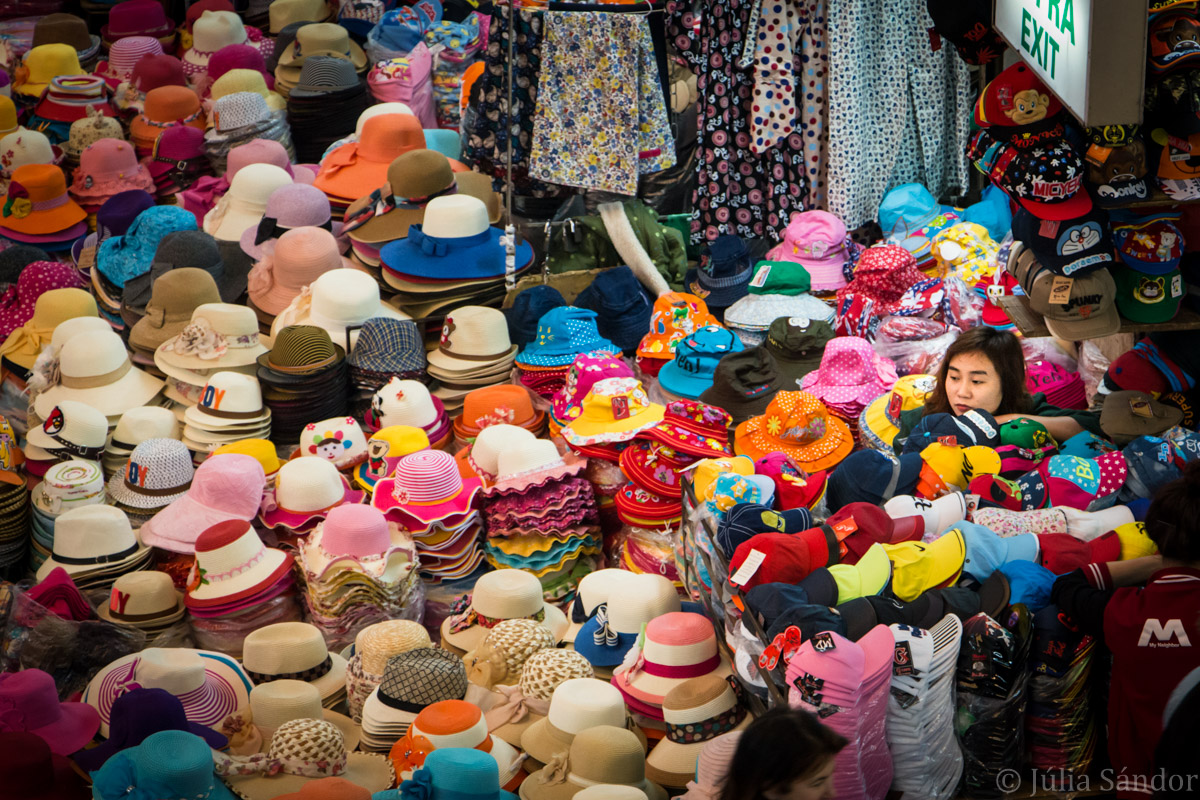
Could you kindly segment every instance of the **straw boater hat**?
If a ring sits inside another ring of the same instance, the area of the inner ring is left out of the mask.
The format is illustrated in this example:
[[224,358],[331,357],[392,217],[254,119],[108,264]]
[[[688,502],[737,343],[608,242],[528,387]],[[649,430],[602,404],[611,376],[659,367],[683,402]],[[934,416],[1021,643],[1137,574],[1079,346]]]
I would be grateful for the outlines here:
[[460,649],[471,650],[481,643],[490,629],[499,621],[510,619],[534,619],[543,624],[554,636],[556,641],[560,640],[567,627],[566,617],[558,608],[545,602],[540,581],[532,575],[518,570],[501,570],[483,575],[476,583],[467,608],[443,621],[441,628],[443,642]]
[[244,747],[246,754],[268,751],[277,730],[287,722],[300,719],[323,720],[333,723],[342,732],[348,751],[356,749],[362,731],[349,717],[323,707],[320,692],[314,684],[292,679],[282,679],[256,685],[250,693],[250,712],[248,716],[258,735],[249,739],[257,748]]
[[496,685],[494,692],[497,702],[486,713],[490,730],[497,736],[515,746],[520,747],[522,734],[535,723],[545,718],[554,692],[560,685],[568,680],[594,677],[593,667],[582,655],[570,650],[552,648],[539,650],[525,660],[518,683]]
[[693,778],[698,757],[706,742],[724,733],[743,730],[749,725],[751,718],[741,706],[731,683],[724,678],[712,675],[688,680],[670,691],[664,698],[662,709],[667,728],[667,737],[657,744],[647,759],[647,776],[663,785],[674,788],[685,788]]
[[109,602],[100,606],[96,612],[104,621],[146,629],[158,629],[179,621],[184,613],[183,593],[175,588],[170,576],[165,573],[156,571],[139,571],[122,575],[114,583]]
[[257,685],[285,678],[301,680],[310,683],[319,690],[323,699],[338,695],[345,687],[346,660],[339,654],[329,652],[320,630],[313,625],[301,622],[283,622],[259,628],[246,635],[243,645],[243,665]]
[[631,786],[641,790],[652,800],[666,800],[667,795],[663,787],[646,779],[646,757],[641,743],[634,733],[624,728],[602,725],[582,731],[572,741],[568,755],[557,754],[545,767],[529,776],[520,786],[520,797],[524,800],[569,800],[587,787],[597,784],[611,784]]
[[608,682],[592,678],[567,679],[556,687],[551,696],[547,716],[531,724],[521,737],[521,747],[531,758],[543,763],[549,763],[556,755],[567,754],[575,737],[579,732],[599,726],[626,727],[632,725],[621,693]]

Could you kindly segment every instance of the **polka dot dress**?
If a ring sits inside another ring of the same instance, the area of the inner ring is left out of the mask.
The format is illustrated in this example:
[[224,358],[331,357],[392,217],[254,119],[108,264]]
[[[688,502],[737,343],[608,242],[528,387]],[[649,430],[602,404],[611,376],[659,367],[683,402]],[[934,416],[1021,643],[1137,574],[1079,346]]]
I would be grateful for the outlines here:
[[755,43],[754,62],[756,77],[752,106],[752,150],[758,155],[781,142],[796,129],[796,95],[793,71],[794,47],[799,35],[799,16],[793,3],[783,0],[769,0],[762,7]]

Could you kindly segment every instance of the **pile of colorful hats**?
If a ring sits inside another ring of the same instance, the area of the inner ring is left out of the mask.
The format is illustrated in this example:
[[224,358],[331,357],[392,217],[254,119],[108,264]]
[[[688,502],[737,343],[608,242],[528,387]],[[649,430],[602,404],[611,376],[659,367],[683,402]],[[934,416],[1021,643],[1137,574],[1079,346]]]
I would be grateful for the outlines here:
[[338,647],[355,641],[355,635],[364,628],[387,619],[399,619],[417,614],[420,607],[417,555],[412,539],[394,523],[389,523],[381,512],[368,505],[348,504],[333,508],[309,535],[297,552],[305,582],[305,603],[309,619],[333,646]]
[[353,122],[372,102],[365,83],[360,81],[352,62],[342,58],[318,55],[304,60],[296,86],[289,91],[287,99],[287,121],[297,148],[297,159],[303,163],[314,163],[320,160],[327,148],[342,137],[353,131]]
[[891,389],[897,379],[895,367],[890,360],[878,355],[867,340],[852,336],[839,336],[825,345],[820,367],[802,378],[800,388],[822,402],[828,411],[846,423],[856,436],[859,418],[868,404]]
[[567,370],[577,356],[585,353],[604,352],[620,357],[621,349],[599,335],[596,312],[571,306],[562,306],[549,311],[538,320],[536,337],[518,353],[515,359],[521,383],[543,397],[552,397],[565,383]]
[[647,376],[656,377],[661,367],[673,359],[677,343],[701,327],[718,324],[718,320],[708,312],[707,304],[701,298],[690,294],[671,292],[659,296],[654,303],[651,316],[649,332],[644,335],[637,349],[637,365]]
[[498,455],[495,480],[487,491],[488,499],[485,510],[487,534],[485,549],[488,561],[497,569],[512,568],[528,572],[539,578],[547,597],[562,597],[573,590],[582,569],[590,570],[592,556],[600,553],[601,545],[597,509],[591,487],[586,480],[578,477],[587,460],[572,455],[561,456],[552,441],[530,437],[524,441],[508,443]]
[[806,269],[801,265],[784,261],[772,262],[760,262],[748,286],[748,295],[737,301],[724,312],[723,321],[747,347],[762,344],[772,323],[777,318],[802,319],[835,323],[835,311],[826,303],[810,294],[811,280]]
[[40,567],[40,560],[49,556],[53,547],[53,530],[39,532],[35,524],[32,538],[29,534],[31,523],[30,511],[31,502],[25,479],[16,470],[22,459],[9,423],[0,417],[0,476],[0,529],[0,570],[6,570],[11,566],[25,563],[26,552],[32,547],[32,567]]
[[474,503],[482,485],[478,478],[462,478],[453,455],[439,450],[423,450],[400,458],[391,477],[377,481],[370,503],[409,534],[416,543],[422,579],[431,584],[463,577],[472,573],[484,559],[479,544],[482,521]]
[[726,356],[740,352],[745,349],[740,339],[730,330],[716,325],[711,325],[700,328],[676,343],[674,359],[664,364],[658,373],[659,388],[668,399],[682,398],[696,399],[713,386],[717,364]]

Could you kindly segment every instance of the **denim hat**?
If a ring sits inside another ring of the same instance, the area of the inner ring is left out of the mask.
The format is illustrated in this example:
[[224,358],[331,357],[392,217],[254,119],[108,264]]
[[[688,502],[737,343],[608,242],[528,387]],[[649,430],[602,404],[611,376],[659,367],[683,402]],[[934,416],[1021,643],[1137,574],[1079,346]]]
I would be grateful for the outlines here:
[[576,298],[575,305],[597,312],[597,324],[601,335],[609,339],[627,352],[631,352],[637,348],[642,338],[649,330],[653,301],[628,266],[622,265],[599,274]]
[[685,289],[703,299],[710,308],[726,308],[746,295],[753,272],[751,255],[742,239],[733,234],[723,234],[711,242],[702,258],[700,269],[689,270],[685,278]]
[[102,275],[118,287],[123,287],[126,281],[149,271],[159,243],[168,234],[176,231],[197,230],[197,223],[194,215],[177,206],[155,206],[139,213],[124,235],[111,237],[100,245],[97,255],[97,268]]
[[569,366],[578,354],[593,351],[604,351],[619,354],[620,348],[600,335],[597,326],[597,314],[593,311],[572,306],[564,306],[548,311],[538,322],[537,336],[515,358],[516,363],[537,366]]
[[1123,448],[1128,471],[1125,482],[1118,496],[1118,501],[1123,502],[1140,498],[1153,498],[1164,485],[1180,477],[1186,460],[1173,443],[1154,436],[1139,436]]
[[658,378],[661,387],[672,394],[691,399],[698,399],[703,392],[713,385],[716,366],[724,356],[744,350],[744,346],[739,338],[728,329],[714,325],[702,327],[682,340],[675,349],[675,359],[664,365],[659,373]]
[[874,450],[859,450],[848,455],[834,470],[827,480],[826,501],[829,511],[833,512],[852,502],[866,502],[879,505],[898,495],[912,494],[917,485],[923,463],[919,453],[906,454],[897,459],[883,452]]
[[538,285],[525,290],[516,296],[511,307],[503,310],[508,323],[510,341],[523,348],[536,339],[538,322],[549,310],[568,305],[561,293],[550,285]]
[[426,0],[414,6],[403,6],[385,12],[379,22],[369,33],[368,42],[375,47],[404,54],[410,53],[419,44],[424,43],[424,33],[442,20],[443,9],[439,0]]
[[72,758],[86,772],[92,772],[100,768],[107,760],[118,752],[139,745],[150,735],[164,730],[187,731],[202,737],[213,749],[223,749],[228,743],[227,737],[211,728],[187,720],[183,705],[176,696],[161,688],[135,688],[116,698],[111,707],[108,738],[95,747],[79,751]]
[[423,371],[426,367],[425,349],[421,334],[415,322],[381,317],[374,317],[365,321],[361,327],[356,346],[346,358],[351,368],[383,373],[402,373]]

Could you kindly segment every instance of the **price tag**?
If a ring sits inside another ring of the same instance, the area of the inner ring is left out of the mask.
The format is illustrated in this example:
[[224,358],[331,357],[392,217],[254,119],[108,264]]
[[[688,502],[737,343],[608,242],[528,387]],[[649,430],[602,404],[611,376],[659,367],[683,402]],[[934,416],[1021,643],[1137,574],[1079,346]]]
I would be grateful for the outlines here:
[[729,580],[731,584],[737,587],[744,586],[754,575],[765,560],[766,554],[756,549],[752,549],[740,567],[736,572]]
[[907,641],[896,642],[893,663],[893,676],[911,676],[915,674],[916,670],[912,660],[911,647]]
[[829,632],[819,632],[812,638],[814,650],[818,652],[822,653],[836,649],[836,644]]
[[1046,238],[1053,238],[1057,237],[1061,223],[1056,220],[1042,220],[1039,227],[1039,236]]
[[1049,297],[1049,302],[1053,304],[1065,305],[1070,302],[1071,290],[1073,283],[1073,279],[1065,276],[1054,276]]
[[760,288],[764,286],[771,270],[771,265],[767,264],[763,264],[758,270],[751,281],[749,285],[756,288]]
[[1171,284],[1171,297],[1175,298],[1183,296],[1183,286],[1182,279],[1180,274],[1176,274],[1172,277]]
[[1086,160],[1099,167],[1103,166],[1111,155],[1113,148],[1092,144],[1088,149],[1085,156]]
[[858,526],[853,517],[848,517],[832,525],[833,530],[835,531],[836,537],[840,542],[857,530]]

